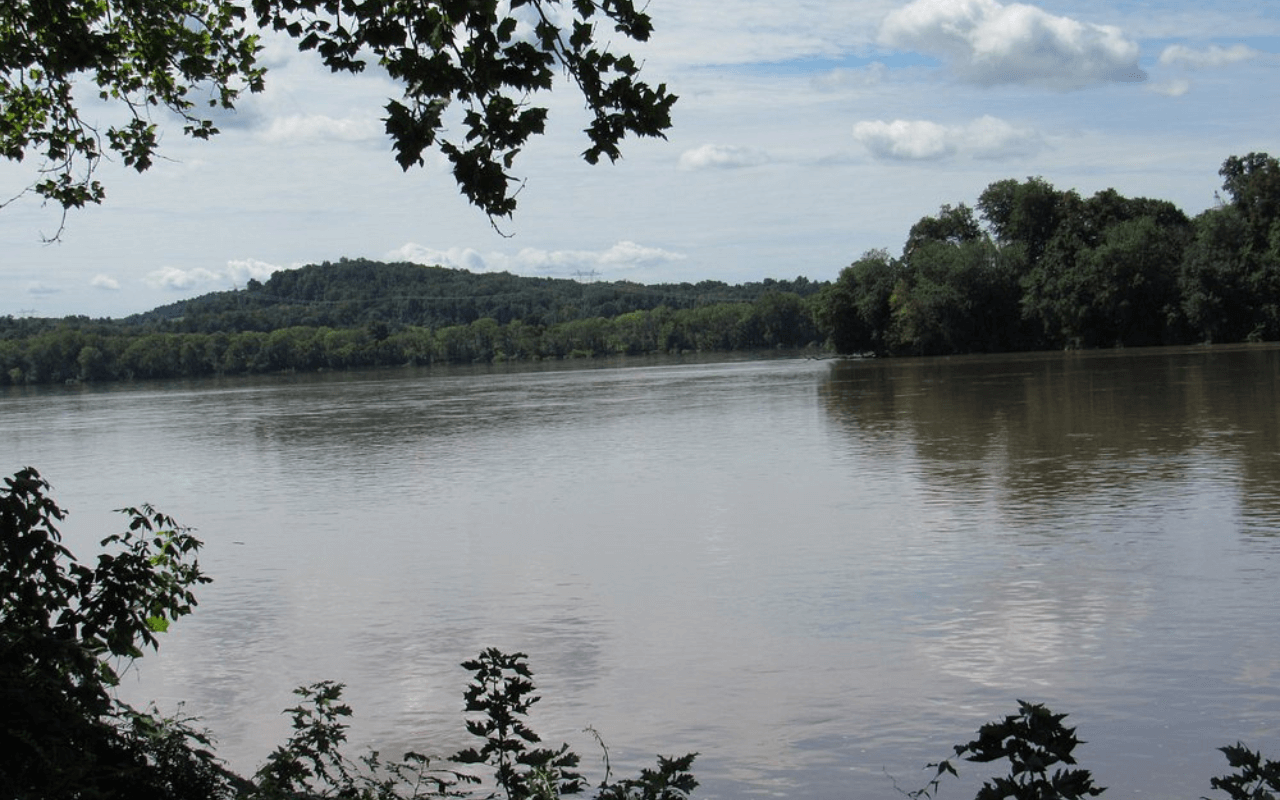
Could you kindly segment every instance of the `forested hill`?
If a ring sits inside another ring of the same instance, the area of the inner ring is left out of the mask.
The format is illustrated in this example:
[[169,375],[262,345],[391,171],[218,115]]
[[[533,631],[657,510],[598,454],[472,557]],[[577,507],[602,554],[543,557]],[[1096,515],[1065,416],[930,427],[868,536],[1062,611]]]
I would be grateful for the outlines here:
[[626,282],[584,282],[347,259],[275,273],[266,282],[252,281],[243,289],[209,294],[120,320],[0,318],[0,385],[208,376],[384,366],[552,359],[651,353],[731,351],[817,347],[827,338],[815,320],[814,305],[831,284],[801,279],[731,285],[715,281],[649,286]]
[[277,272],[263,283],[252,279],[244,290],[218,292],[164,306],[123,320],[129,326],[193,333],[268,331],[297,326],[343,328],[385,325],[393,331],[402,326],[433,328],[467,324],[488,317],[503,325],[517,320],[530,325],[549,325],[583,319],[608,318],[664,306],[675,311],[723,303],[753,302],[768,293],[786,292],[806,298],[828,285],[801,277],[731,285],[719,281],[650,285],[627,282],[581,282],[577,280],[519,276],[508,273],[474,273],[462,269],[346,259]]

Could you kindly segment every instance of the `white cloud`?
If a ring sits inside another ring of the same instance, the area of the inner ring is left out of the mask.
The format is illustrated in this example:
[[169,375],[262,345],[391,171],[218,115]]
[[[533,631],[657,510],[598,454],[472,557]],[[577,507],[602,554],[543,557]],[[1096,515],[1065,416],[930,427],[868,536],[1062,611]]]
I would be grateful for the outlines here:
[[1156,82],[1149,85],[1148,89],[1153,92],[1171,97],[1179,97],[1184,95],[1190,90],[1191,86],[1190,81],[1184,78],[1178,78],[1165,81]]
[[928,160],[941,158],[953,154],[956,149],[947,128],[933,122],[898,120],[888,122],[878,121],[859,121],[853,128],[853,136],[878,158],[901,160]]
[[770,160],[768,154],[758,150],[730,145],[705,144],[699,147],[683,152],[679,159],[679,169],[687,171],[693,171],[707,169],[720,169],[756,166],[766,163]]
[[276,271],[284,268],[252,259],[228,261],[225,267],[219,270],[212,270],[201,267],[186,269],[168,266],[152,271],[145,276],[144,282],[153,287],[172,291],[193,292],[205,292],[239,288],[251,278],[264,279]]
[[364,117],[349,117],[339,119],[320,114],[294,115],[274,118],[258,135],[263,142],[274,143],[329,142],[335,141],[358,142],[382,139],[384,135],[384,127],[378,120]]
[[190,270],[183,270],[176,267],[167,266],[149,272],[144,280],[149,286],[174,291],[188,291],[198,288],[206,288],[212,284],[223,282],[218,274],[202,268],[197,268]]
[[1153,92],[1171,97],[1180,97],[1188,93],[1192,86],[1189,74],[1200,70],[1221,68],[1262,57],[1266,54],[1244,45],[1236,45],[1229,47],[1213,45],[1203,49],[1195,49],[1182,45],[1171,45],[1164,48],[1158,59],[1159,66],[1170,71],[1173,76],[1159,81],[1148,87]]
[[1211,68],[1224,66],[1258,57],[1260,52],[1244,45],[1236,45],[1228,48],[1216,45],[1211,46],[1203,50],[1197,50],[1181,45],[1173,45],[1165,47],[1159,58],[1159,65],[1164,66],[1178,66],[1193,69]]
[[[249,279],[266,280],[275,272],[287,268],[254,259],[240,259],[227,261],[226,273],[234,286],[238,287],[247,283]],[[294,267],[300,266],[295,263]]]
[[684,260],[685,255],[657,248],[644,246],[630,241],[621,241],[606,250],[548,250],[536,248],[524,248],[514,254],[498,253],[481,254],[470,248],[432,249],[411,242],[387,254],[385,258],[468,270],[475,272],[493,271],[570,277],[585,273],[596,275],[656,266]]
[[1004,120],[987,115],[957,129],[961,150],[979,159],[996,159],[1031,155],[1044,147],[1044,140],[1038,132],[1032,129],[1016,127]]
[[488,269],[485,259],[480,253],[471,248],[453,248],[446,250],[438,250],[410,242],[386,254],[385,258],[390,261],[404,261],[431,266],[441,266],[477,272],[482,272]]
[[963,153],[975,159],[995,159],[1030,155],[1045,146],[1040,133],[1028,128],[1019,128],[1005,121],[988,115],[963,125],[943,125],[926,120],[862,121],[853,127],[853,136],[878,159],[916,161],[941,159]]
[[104,274],[98,274],[90,281],[90,285],[95,288],[111,291],[117,291],[121,288],[118,280]]
[[892,0],[860,0],[856,5],[825,0],[792,0],[783,4],[773,0],[736,0],[732,4],[684,0],[664,0],[649,7],[656,27],[655,34],[642,50],[646,63],[661,68],[709,64],[776,63],[819,56],[838,56],[869,45],[874,34],[874,24],[893,4]]
[[62,291],[60,288],[39,282],[31,282],[27,284],[26,293],[30,295],[40,297],[58,294]]
[[1037,7],[1020,3],[1003,4],[995,0],[916,0],[886,16],[879,33],[880,44],[942,58],[962,80],[982,85],[1029,84],[1063,90],[1080,88],[1107,81],[1142,81],[1147,76],[1138,66],[1139,47],[1116,27],[1087,23],[1049,13]]
[[631,268],[653,266],[674,261],[684,260],[686,256],[657,248],[646,247],[630,241],[621,241],[612,246],[609,250],[597,253],[584,253],[588,260],[597,259],[600,265],[609,268]]

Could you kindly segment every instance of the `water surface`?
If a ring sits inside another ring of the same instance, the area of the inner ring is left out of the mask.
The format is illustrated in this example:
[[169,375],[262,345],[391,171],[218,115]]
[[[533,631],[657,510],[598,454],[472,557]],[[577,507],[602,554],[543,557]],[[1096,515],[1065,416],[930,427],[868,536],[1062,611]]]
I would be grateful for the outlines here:
[[[109,509],[148,501],[196,529],[207,544],[201,563],[216,582],[201,590],[201,606],[126,678],[125,695],[202,715],[235,767],[252,770],[286,733],[292,686],[327,678],[345,681],[357,716],[352,738],[392,753],[408,748],[443,754],[467,743],[460,720],[463,661],[489,645],[528,653],[544,697],[535,723],[546,739],[573,743],[598,781],[589,724],[609,741],[615,768],[636,768],[654,755],[698,750],[699,796],[891,797],[924,784],[923,766],[1026,698],[1068,712],[1088,743],[1078,753],[1113,796],[1200,797],[1226,763],[1213,748],[1242,739],[1280,759],[1280,559],[1280,348],[1240,347],[855,362],[776,360],[699,363],[624,361],[606,368],[408,370],[223,381],[10,390],[0,398],[0,435],[9,470],[37,465],[72,514],[64,528],[77,553],[120,524]],[[981,770],[942,795],[963,798]]]

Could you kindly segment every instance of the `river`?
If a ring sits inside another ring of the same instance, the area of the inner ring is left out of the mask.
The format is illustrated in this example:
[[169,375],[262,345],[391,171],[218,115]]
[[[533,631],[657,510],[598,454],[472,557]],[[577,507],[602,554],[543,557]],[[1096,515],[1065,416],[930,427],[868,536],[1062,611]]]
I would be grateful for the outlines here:
[[[39,468],[70,515],[62,530],[82,559],[123,520],[110,509],[149,502],[198,531],[211,584],[200,591],[200,605],[126,674],[122,694],[201,716],[234,767],[251,771],[287,733],[293,686],[329,678],[346,682],[356,745],[443,755],[469,743],[461,724],[462,661],[489,646],[528,653],[542,695],[533,724],[549,742],[569,741],[582,755],[589,780],[601,778],[590,725],[608,742],[616,775],[666,755],[698,750],[699,797],[888,798],[925,785],[925,766],[1025,699],[1068,713],[1086,743],[1076,753],[1111,797],[1198,798],[1227,768],[1216,748],[1240,740],[1280,759],[1280,347],[1241,346],[844,362],[804,360],[633,360],[5,390],[0,396],[0,440],[8,474],[27,464]],[[941,796],[961,798],[992,771],[973,764]]]

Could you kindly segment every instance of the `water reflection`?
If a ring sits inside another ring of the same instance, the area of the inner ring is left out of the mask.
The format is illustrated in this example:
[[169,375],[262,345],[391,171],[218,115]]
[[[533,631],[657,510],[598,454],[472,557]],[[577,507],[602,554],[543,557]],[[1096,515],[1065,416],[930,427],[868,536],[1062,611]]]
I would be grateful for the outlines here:
[[[1158,752],[1178,738],[1233,741],[1232,725],[1248,730],[1274,730],[1265,712],[1234,701],[1218,706],[1229,687],[1261,692],[1272,710],[1280,675],[1273,638],[1280,633],[1272,615],[1258,613],[1261,598],[1275,599],[1280,513],[1280,349],[1273,346],[842,363],[834,367],[818,393],[850,466],[860,472],[888,460],[917,477],[917,491],[899,500],[921,505],[935,529],[926,545],[948,568],[929,588],[930,597],[908,623],[916,640],[915,652],[936,671],[1001,694],[1025,693],[1100,719],[1124,761],[1101,764],[1132,786],[1159,779]],[[1162,722],[1158,745],[1140,712],[1113,719],[1114,709],[1144,703],[1184,710],[1182,719]],[[1238,636],[1257,625],[1268,633]]]
[[608,738],[619,770],[651,763],[653,753],[698,750],[704,798],[772,792],[817,799],[891,795],[884,768],[907,779],[1020,697],[1060,706],[1082,724],[1101,783],[1178,795],[1189,776],[1203,783],[1220,767],[1214,748],[1240,737],[1275,737],[1280,677],[1277,372],[1277,348],[1206,349],[845,363],[782,361],[587,370],[395,372],[6,394],[0,428],[18,463],[36,463],[77,511],[64,529],[90,548],[104,526],[91,510],[147,500],[200,529],[214,582],[126,691],[201,712],[236,766],[250,770],[285,734],[292,686],[326,678],[345,680],[357,714],[353,742],[445,753],[462,746],[460,662],[488,645],[529,652],[544,697],[536,727],[550,739],[569,739],[589,761],[596,750],[581,728],[592,723]]
[[924,482],[940,503],[989,499],[1003,519],[1015,527],[1034,529],[1046,521],[1063,521],[1072,526],[1106,521],[1081,519],[1074,511],[1083,506],[1120,509],[1152,496],[1177,503],[1176,486],[1189,480],[1207,481],[1238,496],[1247,533],[1276,534],[1280,512],[1280,348],[1175,349],[924,360],[920,362],[846,362],[836,365],[821,391],[830,419],[847,436],[849,449],[881,456],[906,448],[916,460]]

